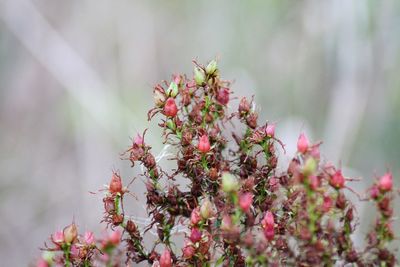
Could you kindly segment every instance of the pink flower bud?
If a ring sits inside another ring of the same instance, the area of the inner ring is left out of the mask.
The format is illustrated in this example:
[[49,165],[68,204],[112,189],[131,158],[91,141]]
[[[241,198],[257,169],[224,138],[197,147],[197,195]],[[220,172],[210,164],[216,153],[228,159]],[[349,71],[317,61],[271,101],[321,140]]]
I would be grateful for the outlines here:
[[185,244],[182,250],[183,258],[187,259],[191,259],[194,255],[196,251],[192,243],[187,241],[185,241]]
[[193,225],[197,225],[201,220],[200,212],[200,208],[198,207],[196,207],[196,208],[192,210],[191,217],[191,222]]
[[253,201],[253,197],[254,197],[252,193],[248,192],[247,193],[241,194],[239,198],[239,205],[242,210],[247,213],[248,212],[249,212],[251,206]]
[[170,252],[167,248],[162,254],[159,261],[160,267],[172,267],[172,261]]
[[310,155],[314,158],[318,160],[320,159],[320,154],[319,145],[315,145],[311,147]]
[[109,242],[114,245],[116,246],[120,243],[122,235],[120,231],[118,230],[116,230],[112,232],[111,233],[108,238]]
[[345,183],[345,179],[342,174],[341,170],[337,170],[334,174],[330,176],[330,182],[329,180],[330,185],[337,189],[339,189],[343,188]]
[[274,218],[274,217],[272,213],[273,212],[267,211],[261,223],[264,228],[274,228],[274,223],[275,225]]
[[178,74],[174,74],[173,76],[173,80],[178,86],[182,80],[182,76]]
[[84,239],[86,244],[89,245],[93,245],[95,242],[95,238],[93,232],[89,231],[86,231],[84,235]]
[[265,236],[267,240],[271,241],[274,237],[274,233],[275,233],[274,229],[275,225],[274,218],[273,214],[269,211],[267,211],[261,223],[264,229],[264,236]]
[[216,98],[219,103],[223,105],[227,105],[229,101],[230,92],[228,88],[222,88],[218,90]]
[[329,211],[331,208],[333,204],[333,202],[331,198],[332,197],[327,196],[324,196],[323,200],[322,209],[324,213],[329,212]]
[[199,141],[198,148],[200,152],[205,153],[209,152],[210,150],[210,143],[207,135],[202,135],[204,136],[201,136]]
[[64,228],[63,233],[65,242],[70,244],[74,242],[76,239],[78,235],[78,231],[76,226],[75,223],[72,223],[72,224]]
[[379,195],[379,190],[377,186],[375,185],[373,185],[370,189],[370,197],[373,199],[377,199]]
[[391,191],[393,186],[393,183],[392,174],[388,172],[389,173],[386,173],[382,176],[380,178],[378,184],[379,189],[383,192],[387,191]]
[[196,227],[191,230],[190,239],[193,243],[196,243],[200,241],[202,237],[202,234],[200,230]]
[[47,261],[45,259],[42,258],[38,259],[38,260],[36,264],[37,267],[49,267],[49,265]]
[[265,134],[266,133],[268,137],[274,137],[275,131],[275,124],[268,124],[265,130]]
[[306,137],[304,133],[301,133],[298,139],[297,146],[298,153],[299,152],[304,154],[308,149],[309,145],[309,143],[308,138]]
[[114,194],[118,193],[122,193],[122,181],[120,175],[115,172],[114,171],[109,185],[109,189],[110,193]]
[[238,109],[240,114],[247,114],[250,110],[250,104],[247,100],[246,97],[243,97],[240,102],[239,104],[239,108]]
[[265,228],[264,231],[264,235],[266,239],[270,241],[273,240],[274,236],[275,233],[273,228]]
[[144,140],[142,136],[139,134],[138,133],[134,139],[134,144],[138,145],[139,146],[143,145],[144,144]]
[[65,240],[64,241],[64,236],[63,231],[56,231],[51,237],[52,242],[56,245],[61,245],[63,244]]
[[178,111],[178,109],[175,102],[174,98],[168,98],[166,101],[163,111],[164,115],[168,117],[175,117],[177,115]]

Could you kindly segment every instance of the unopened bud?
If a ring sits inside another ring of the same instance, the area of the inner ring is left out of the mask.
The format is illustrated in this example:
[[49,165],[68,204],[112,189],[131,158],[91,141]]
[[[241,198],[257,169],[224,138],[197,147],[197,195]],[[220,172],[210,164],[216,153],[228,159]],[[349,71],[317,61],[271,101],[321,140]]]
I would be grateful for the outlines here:
[[159,261],[160,267],[172,267],[172,261],[170,251],[167,249],[166,248],[160,257],[160,259]]
[[171,82],[168,89],[167,90],[167,95],[172,97],[176,97],[176,96],[178,93],[179,92],[177,83],[173,82]]
[[78,231],[76,226],[75,223],[72,223],[72,224],[64,228],[63,233],[65,242],[70,244],[74,242],[76,239],[78,235]]
[[309,147],[309,143],[308,139],[305,135],[304,133],[301,133],[298,139],[297,146],[298,153],[299,152],[304,154],[307,151]]
[[222,190],[227,193],[230,193],[235,191],[238,190],[239,186],[239,184],[235,176],[230,173],[226,172],[222,174]]
[[392,174],[388,172],[381,177],[380,178],[378,184],[379,189],[384,192],[386,191],[390,191],[392,190],[393,184]]
[[207,219],[208,219],[213,216],[213,206],[209,199],[207,197],[203,202],[200,208],[200,213],[202,218]]
[[213,61],[210,61],[206,67],[206,69],[205,69],[207,74],[212,75],[217,69],[217,61],[215,60],[211,60]]
[[196,67],[194,69],[194,79],[196,83],[198,86],[202,86],[205,82],[206,77],[203,69]]
[[316,161],[313,157],[309,157],[306,161],[303,167],[303,173],[306,177],[307,176],[314,174],[317,169],[318,165]]

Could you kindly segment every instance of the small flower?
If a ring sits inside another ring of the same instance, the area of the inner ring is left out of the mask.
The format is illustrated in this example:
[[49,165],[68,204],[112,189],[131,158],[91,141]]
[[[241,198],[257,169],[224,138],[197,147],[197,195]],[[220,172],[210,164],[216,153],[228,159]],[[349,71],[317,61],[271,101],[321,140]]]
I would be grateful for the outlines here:
[[109,186],[109,192],[113,194],[120,193],[122,193],[122,182],[121,178],[119,174],[115,172],[113,172]]
[[230,92],[228,88],[220,88],[217,93],[217,94],[216,98],[219,103],[223,105],[227,105],[229,101]]
[[390,191],[392,190],[393,184],[392,174],[388,172],[389,173],[386,173],[382,176],[380,178],[378,184],[379,189],[383,192]]
[[134,144],[139,145],[137,146],[141,146],[145,143],[144,142],[143,136],[142,136],[139,134],[138,133],[134,139]]
[[274,137],[275,133],[275,124],[268,124],[265,130],[265,134],[266,133],[268,137]]
[[68,226],[64,228],[63,233],[65,242],[69,244],[73,243],[76,239],[78,235],[78,230],[74,222]]
[[239,200],[239,205],[242,210],[247,213],[248,212],[249,212],[251,206],[253,201],[253,197],[254,197],[252,193],[248,192],[240,195]]
[[202,232],[196,227],[191,230],[190,239],[193,243],[196,243],[200,241],[202,237]]
[[341,170],[337,170],[334,174],[330,176],[330,182],[329,180],[330,185],[337,189],[339,189],[343,188],[345,183],[345,179],[343,175],[342,174]]
[[247,114],[250,110],[250,104],[247,100],[246,97],[243,97],[240,102],[239,104],[239,108],[238,109],[240,114]]
[[269,211],[267,211],[261,223],[264,229],[264,236],[265,236],[267,240],[271,241],[274,237],[275,232],[274,229],[275,225],[274,218],[273,214]]
[[64,237],[63,231],[56,231],[51,237],[52,242],[56,245],[61,245],[65,242]]
[[197,225],[201,220],[200,211],[200,209],[201,208],[197,207],[193,209],[191,213],[191,222],[193,225]]
[[171,98],[171,97],[166,100],[165,105],[163,109],[163,112],[165,116],[170,117],[175,117],[177,115],[178,111],[178,109],[174,99],[174,98]]
[[182,250],[183,258],[187,259],[191,259],[194,255],[196,251],[192,243],[191,242],[186,240],[185,243],[185,244]]
[[304,133],[301,133],[298,139],[297,146],[298,153],[299,152],[304,154],[307,151],[309,147],[309,143],[308,139],[305,135]]
[[86,231],[84,235],[84,239],[86,244],[89,245],[93,245],[95,242],[95,238],[93,232],[89,231]]
[[172,261],[170,251],[167,249],[166,248],[160,257],[159,261],[160,267],[172,267]]
[[210,151],[210,144],[209,139],[207,135],[202,135],[200,138],[198,146],[199,151],[203,153],[206,153]]

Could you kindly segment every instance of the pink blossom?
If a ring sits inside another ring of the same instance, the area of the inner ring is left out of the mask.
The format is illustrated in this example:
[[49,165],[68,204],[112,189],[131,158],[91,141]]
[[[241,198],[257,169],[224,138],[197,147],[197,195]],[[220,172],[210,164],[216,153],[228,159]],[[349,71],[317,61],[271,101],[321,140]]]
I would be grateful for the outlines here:
[[309,141],[307,137],[306,137],[304,133],[301,133],[298,139],[297,146],[298,153],[299,152],[304,154],[308,149],[309,147]]
[[160,267],[172,267],[172,261],[170,252],[167,248],[162,254],[159,261]]
[[240,195],[239,200],[239,205],[243,211],[247,213],[249,210],[251,206],[253,201],[253,197],[254,197],[252,193],[247,192]]
[[95,238],[93,232],[89,231],[86,231],[84,235],[84,239],[86,244],[89,245],[90,245],[94,244],[95,240]]
[[65,242],[64,237],[64,235],[63,231],[56,231],[51,237],[52,242],[57,245],[60,245],[64,243]]
[[387,191],[391,191],[393,186],[393,182],[392,175],[389,171],[388,173],[386,173],[382,176],[380,178],[378,184],[379,189],[384,192]]
[[265,133],[268,134],[266,135],[270,137],[274,137],[275,133],[275,124],[268,124],[266,128]]

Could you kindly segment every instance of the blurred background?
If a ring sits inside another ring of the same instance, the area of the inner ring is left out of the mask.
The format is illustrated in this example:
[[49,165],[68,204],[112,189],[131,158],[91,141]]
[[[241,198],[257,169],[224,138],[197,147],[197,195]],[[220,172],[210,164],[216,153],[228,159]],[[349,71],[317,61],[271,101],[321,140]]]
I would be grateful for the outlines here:
[[[204,63],[217,56],[223,78],[235,80],[232,88],[238,95],[255,96],[261,122],[268,120],[277,123],[277,134],[287,146],[288,152],[283,159],[293,155],[299,133],[303,131],[315,141],[323,140],[322,152],[325,157],[344,168],[345,176],[362,177],[362,181],[355,186],[356,191],[363,192],[376,176],[388,170],[393,170],[396,186],[400,172],[400,2],[393,0],[383,1],[319,0],[287,1],[281,0],[223,1],[69,0],[0,0],[0,258],[3,266],[25,266],[41,253],[38,249],[50,234],[75,220],[81,230],[92,229],[101,236],[102,196],[88,193],[102,188],[109,180],[113,169],[120,170],[126,182],[138,174],[141,168],[131,169],[129,163],[120,161],[120,155],[131,143],[130,138],[150,126],[146,141],[152,144],[156,154],[163,148],[154,124],[147,123],[146,111],[152,107],[152,85],[163,79],[170,79],[173,72],[192,74],[192,58]],[[371,206],[362,205],[357,209],[363,225],[359,232],[364,235],[372,224],[364,211]],[[127,200],[137,216],[145,216],[144,208],[132,198]],[[142,183],[138,181],[132,189],[143,200]],[[355,239],[363,240],[363,235],[357,235]]]

